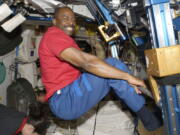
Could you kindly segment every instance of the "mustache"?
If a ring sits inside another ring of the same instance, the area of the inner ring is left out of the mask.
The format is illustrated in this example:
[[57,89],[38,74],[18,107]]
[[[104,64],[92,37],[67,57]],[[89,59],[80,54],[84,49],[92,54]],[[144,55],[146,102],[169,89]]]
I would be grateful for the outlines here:
[[76,25],[67,25],[69,26],[65,26],[65,28],[68,27],[72,27],[74,30],[75,26]]

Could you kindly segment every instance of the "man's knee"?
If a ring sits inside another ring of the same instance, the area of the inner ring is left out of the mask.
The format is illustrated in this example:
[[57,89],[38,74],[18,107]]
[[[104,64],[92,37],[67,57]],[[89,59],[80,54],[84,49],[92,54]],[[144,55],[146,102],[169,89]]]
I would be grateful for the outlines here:
[[109,58],[105,59],[105,61],[106,62],[111,65],[123,71],[130,73],[129,69],[128,68],[125,64],[125,63],[120,60],[119,60],[115,58]]
[[115,58],[109,57],[110,58],[106,58],[105,61],[106,62],[111,65],[113,65],[117,63],[118,62],[123,63],[121,61]]

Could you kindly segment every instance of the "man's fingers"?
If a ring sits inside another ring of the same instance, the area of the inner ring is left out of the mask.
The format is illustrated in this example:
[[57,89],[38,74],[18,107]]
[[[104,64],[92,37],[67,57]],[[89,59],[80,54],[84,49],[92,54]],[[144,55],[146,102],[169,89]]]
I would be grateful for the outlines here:
[[147,88],[143,80],[140,79],[134,76],[130,76],[133,77],[129,80],[128,81],[129,83],[135,86],[140,86],[146,88]]
[[142,87],[147,88],[147,87],[144,82],[143,80]]
[[144,81],[134,76],[130,76],[133,77],[129,80],[128,81],[129,84],[133,86],[136,92],[136,93],[141,94],[142,93],[140,89],[137,88],[140,87],[147,88],[147,86],[146,86]]
[[137,86],[133,85],[131,85],[134,89],[137,94],[142,94],[142,91],[140,89],[139,90]]
[[135,86],[134,88],[137,94],[142,94],[141,90],[139,89]]
[[147,88],[147,87],[144,81],[142,80],[140,80],[140,84],[135,86],[140,86],[146,88]]

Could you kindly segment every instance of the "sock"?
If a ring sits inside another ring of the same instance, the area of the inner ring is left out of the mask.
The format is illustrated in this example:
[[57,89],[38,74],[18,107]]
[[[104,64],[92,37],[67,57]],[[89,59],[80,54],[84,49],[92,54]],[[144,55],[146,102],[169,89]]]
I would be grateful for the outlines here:
[[139,117],[142,122],[144,126],[147,130],[152,131],[157,129],[161,127],[163,123],[162,121],[162,117],[160,115],[159,117],[155,115],[157,114],[155,113],[154,113],[151,111],[145,106],[144,106],[137,112],[136,113],[138,117]]

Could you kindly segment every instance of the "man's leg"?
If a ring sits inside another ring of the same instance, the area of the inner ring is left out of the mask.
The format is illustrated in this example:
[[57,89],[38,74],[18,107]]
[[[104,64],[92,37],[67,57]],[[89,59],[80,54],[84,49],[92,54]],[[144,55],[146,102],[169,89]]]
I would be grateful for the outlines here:
[[[141,95],[137,94],[132,86],[128,84],[128,82],[124,80],[111,79],[110,78],[108,82],[110,87],[112,87],[115,92],[119,98],[123,100],[128,106],[132,111],[136,112],[142,108],[144,106],[145,102],[144,97]],[[124,63],[119,60],[113,58],[109,58],[105,60],[107,63],[125,72],[131,73],[130,72],[128,68]]]
[[71,84],[61,90],[61,94],[57,94],[59,93],[57,91],[49,101],[51,110],[52,110],[55,115],[63,119],[70,120],[79,118],[82,115],[95,105],[108,93],[110,88],[108,85],[108,80],[88,73],[83,73],[80,77]]
[[[161,118],[157,118],[157,116],[150,111],[144,104],[145,104],[145,102],[144,98],[140,95],[139,95],[135,92],[134,88],[127,83],[127,81],[122,80],[110,79],[109,81],[109,85],[113,88],[116,94],[127,104],[129,108],[133,110],[141,120],[143,123],[146,129],[150,130],[154,130],[160,127],[162,124]],[[106,62],[111,65],[121,70],[129,73],[130,72],[125,64],[118,60],[117,59],[109,58],[110,59],[106,59]]]
[[[124,80],[106,79],[87,73],[83,73],[78,79],[71,84],[61,90],[61,94],[57,94],[59,93],[57,91],[50,100],[50,107],[56,116],[60,117],[60,118],[69,120],[78,118],[79,117],[86,112],[100,101],[109,91],[110,87],[112,87],[120,98],[124,100],[124,101],[129,107],[131,109],[135,112],[141,117],[145,117],[142,115],[145,111],[147,114],[146,108],[142,110],[140,109],[144,108],[144,98],[140,95],[136,94],[136,93],[132,87],[125,81]],[[126,72],[129,72],[127,67],[121,62],[118,60],[111,58],[110,58],[105,61],[108,63]]]
[[[126,81],[122,80],[106,79],[87,73],[83,73],[80,78],[79,78],[71,84],[66,87],[62,89],[62,93],[59,96],[57,93],[52,97],[51,101],[52,107],[55,113],[60,117],[66,119],[73,119],[78,117],[89,110],[92,107],[98,103],[109,91],[110,87],[112,87],[120,98],[129,106],[129,108],[135,112],[141,109],[145,102],[144,99],[141,95],[136,94],[134,90]],[[129,71],[125,64],[113,58],[110,58],[106,59],[106,62],[113,66],[114,66],[126,72],[130,72]]]

